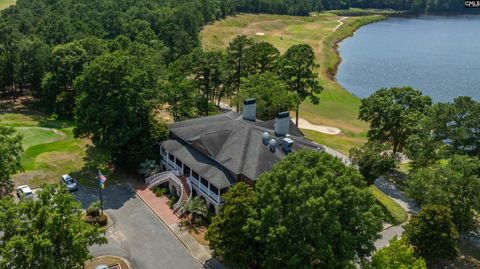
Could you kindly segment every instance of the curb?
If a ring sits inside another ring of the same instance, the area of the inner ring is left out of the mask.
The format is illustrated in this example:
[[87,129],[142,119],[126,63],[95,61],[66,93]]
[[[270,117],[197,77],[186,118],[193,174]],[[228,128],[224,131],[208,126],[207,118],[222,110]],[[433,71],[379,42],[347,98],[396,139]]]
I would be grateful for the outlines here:
[[93,262],[94,260],[107,257],[112,257],[117,258],[121,260],[125,263],[126,263],[128,268],[126,269],[132,269],[134,268],[130,262],[126,259],[120,256],[112,255],[102,255],[100,256],[94,257],[91,261]]
[[143,198],[138,195],[133,187],[130,183],[126,183],[135,194],[135,196],[139,198],[143,203],[155,217],[161,221],[161,222],[170,232],[181,244],[187,251],[196,262],[205,267],[210,269],[212,268],[205,263],[202,263],[202,262],[192,255],[192,253],[188,248],[186,245],[177,235],[164,220],[157,215],[151,207],[147,204]]

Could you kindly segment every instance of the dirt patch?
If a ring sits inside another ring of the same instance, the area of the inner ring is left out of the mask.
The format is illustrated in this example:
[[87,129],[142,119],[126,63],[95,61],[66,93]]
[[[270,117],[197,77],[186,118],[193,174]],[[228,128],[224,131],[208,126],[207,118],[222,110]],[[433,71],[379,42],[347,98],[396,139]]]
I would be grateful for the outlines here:
[[45,179],[53,177],[47,172],[43,170],[35,170],[33,171],[29,171],[26,173],[22,173],[15,176],[14,176],[13,180],[16,186],[23,185],[28,185],[34,187],[40,187],[42,181],[43,183]]
[[193,229],[189,231],[190,233],[198,243],[202,244],[200,245],[208,246],[209,244],[208,240],[205,239],[205,233],[207,232],[207,228],[205,227],[198,227],[200,228]]

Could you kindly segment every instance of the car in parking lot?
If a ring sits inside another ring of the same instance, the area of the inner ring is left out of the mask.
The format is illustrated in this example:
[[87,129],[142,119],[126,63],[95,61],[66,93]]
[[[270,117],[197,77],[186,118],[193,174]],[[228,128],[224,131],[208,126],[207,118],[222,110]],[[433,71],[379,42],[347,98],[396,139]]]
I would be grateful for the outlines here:
[[17,187],[17,193],[16,191],[17,196],[20,200],[27,199],[33,199],[34,197],[33,191],[31,189],[28,185],[22,185]]
[[60,181],[61,184],[66,186],[67,190],[72,191],[74,191],[78,189],[78,187],[76,181],[70,175],[66,174],[64,175],[62,175]]

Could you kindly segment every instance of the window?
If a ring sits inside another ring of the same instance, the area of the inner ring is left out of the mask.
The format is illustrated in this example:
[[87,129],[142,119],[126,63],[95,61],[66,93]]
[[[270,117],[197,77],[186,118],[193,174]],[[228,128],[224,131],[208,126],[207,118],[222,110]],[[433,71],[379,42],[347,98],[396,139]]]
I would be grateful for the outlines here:
[[192,177],[196,179],[198,182],[199,178],[199,174],[192,170]]
[[202,177],[201,178],[201,183],[206,187],[208,187],[208,181]]
[[186,165],[184,165],[183,170],[183,174],[188,177],[190,174],[190,168]]
[[177,166],[181,167],[182,166],[182,162],[178,159],[177,158],[175,162]]
[[214,185],[210,184],[210,189],[213,193],[218,195],[218,187],[217,189]]
[[172,161],[174,161],[174,155],[173,155],[169,153],[168,158]]

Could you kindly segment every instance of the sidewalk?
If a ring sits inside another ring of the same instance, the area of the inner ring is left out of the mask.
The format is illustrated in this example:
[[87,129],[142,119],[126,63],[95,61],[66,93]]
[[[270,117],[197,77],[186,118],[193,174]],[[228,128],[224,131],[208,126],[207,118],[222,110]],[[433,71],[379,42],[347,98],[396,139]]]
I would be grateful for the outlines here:
[[170,230],[185,247],[196,260],[207,268],[214,269],[227,269],[219,261],[211,256],[211,252],[209,248],[197,242],[188,231],[180,229],[179,222],[180,224],[180,219],[172,211],[167,204],[168,200],[166,197],[156,197],[155,194],[146,187],[136,182],[132,182],[128,185],[135,191],[137,195],[152,211]]

